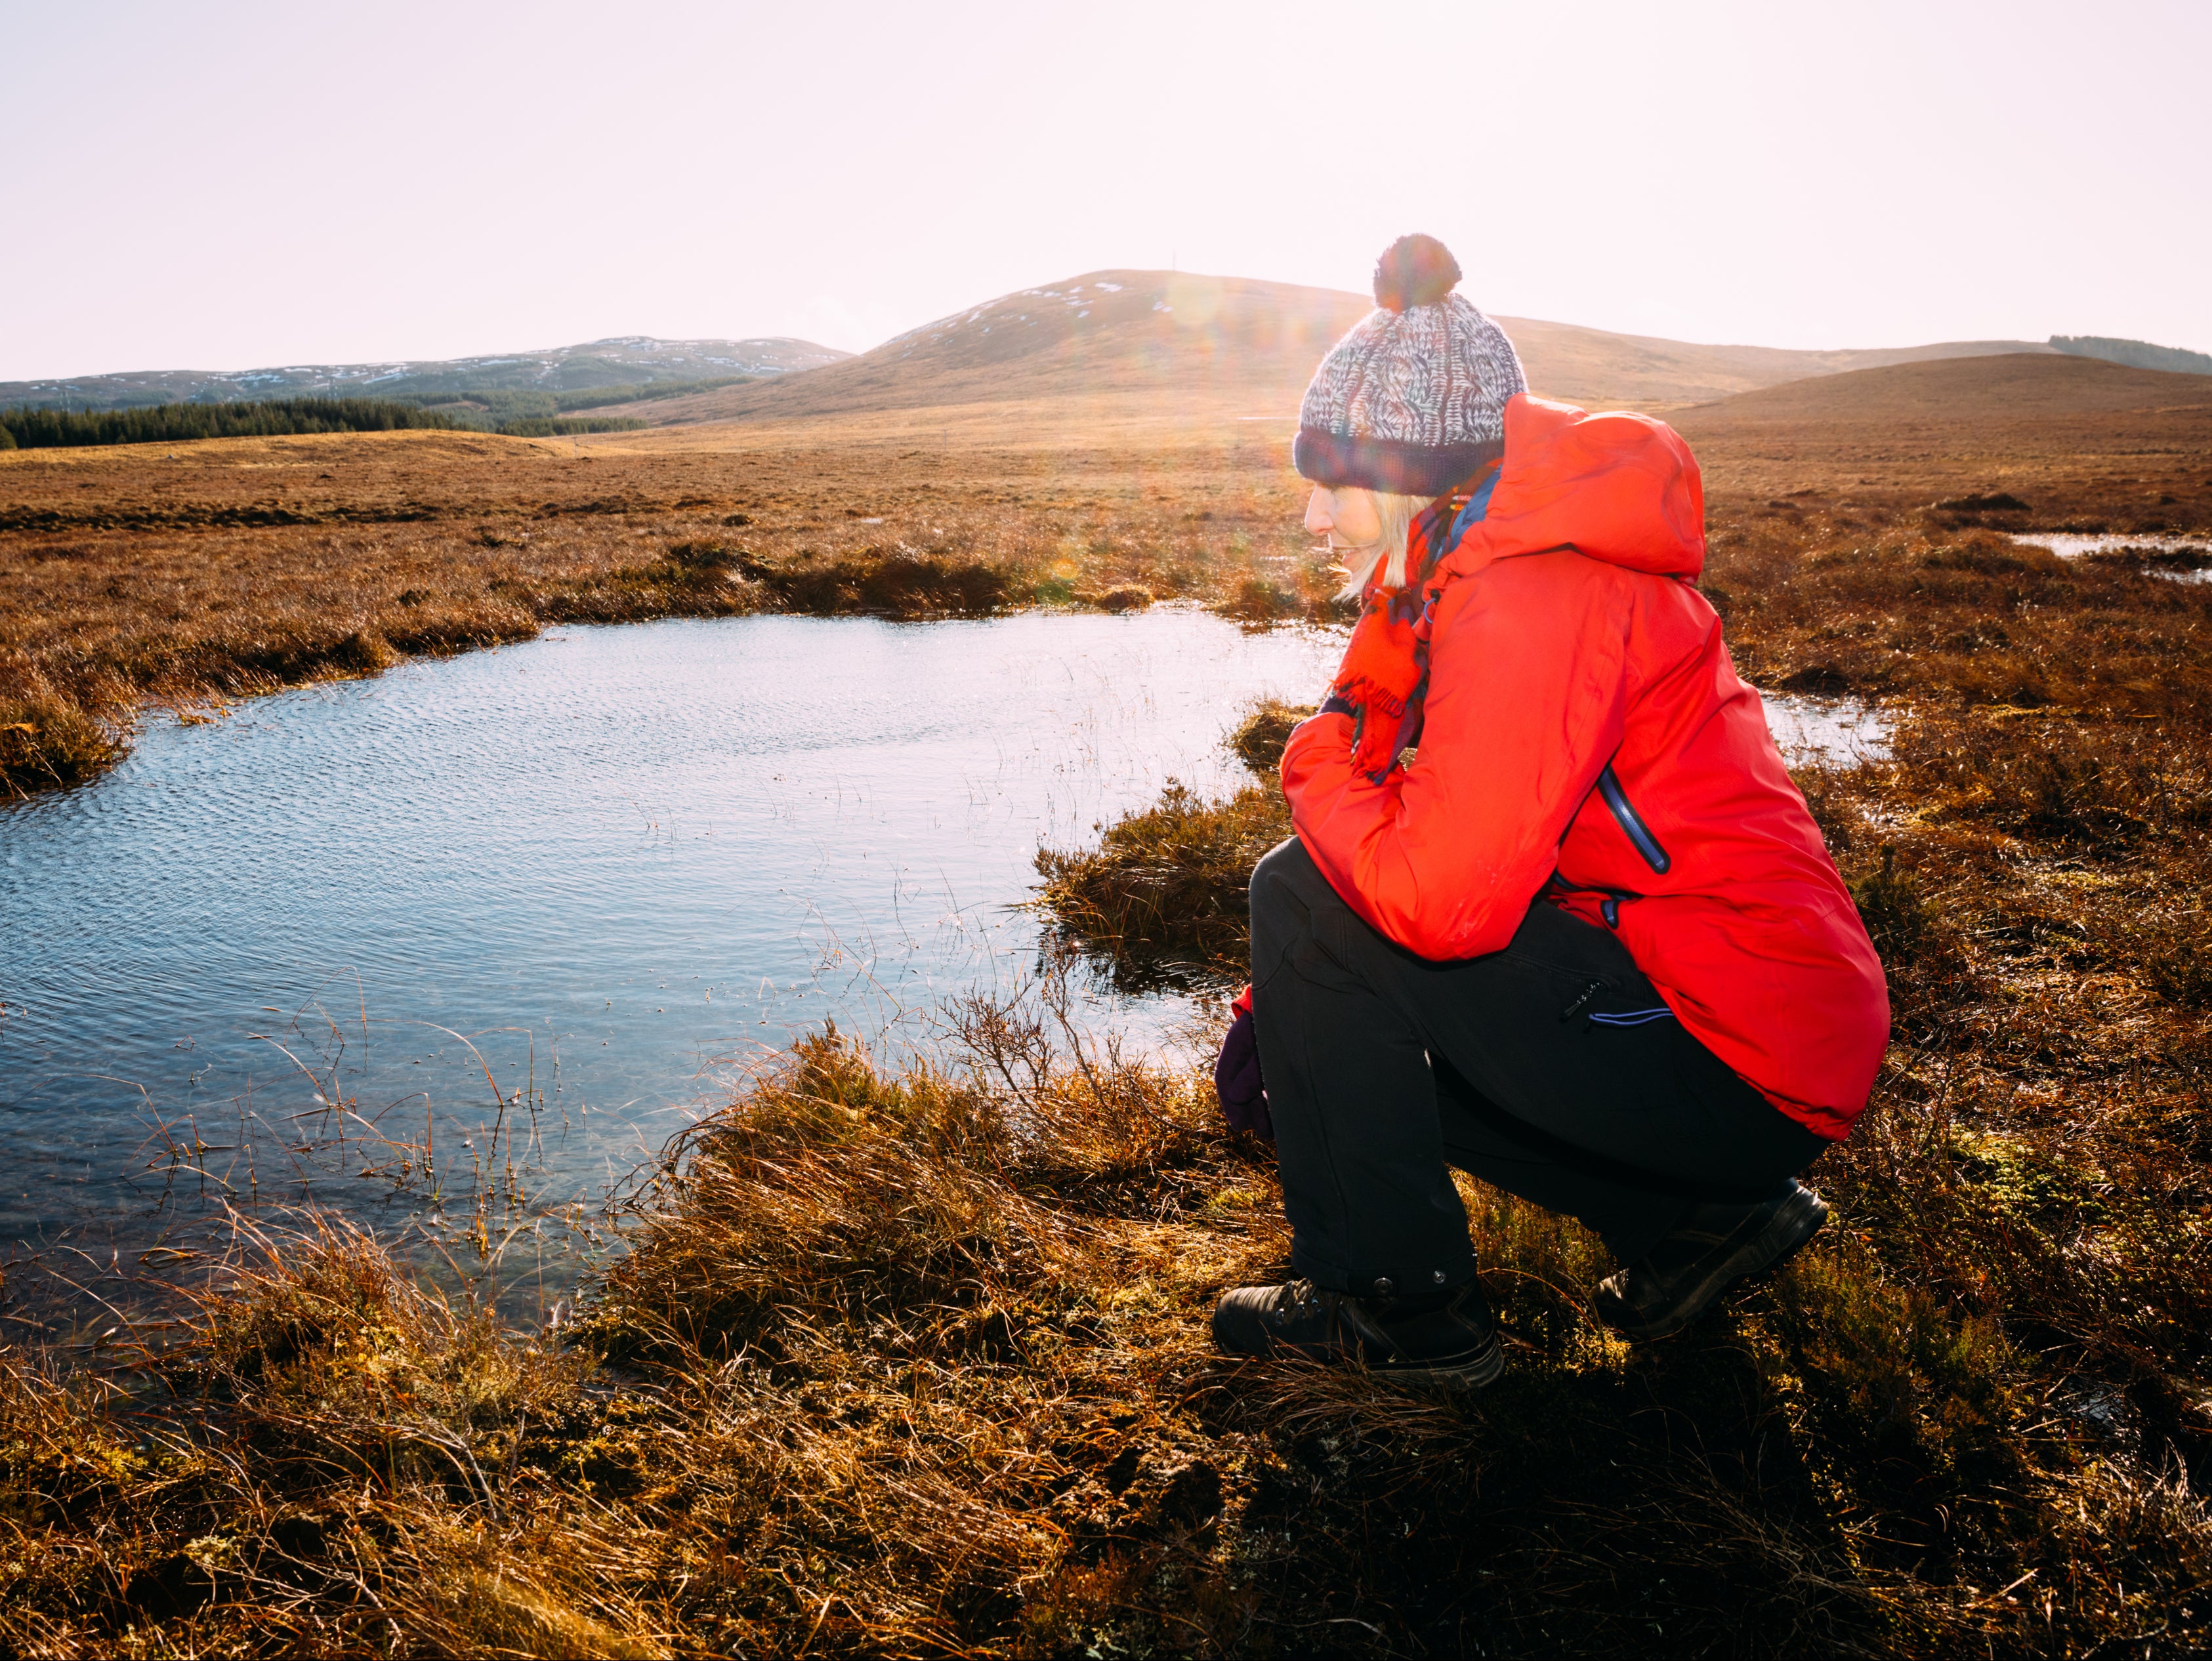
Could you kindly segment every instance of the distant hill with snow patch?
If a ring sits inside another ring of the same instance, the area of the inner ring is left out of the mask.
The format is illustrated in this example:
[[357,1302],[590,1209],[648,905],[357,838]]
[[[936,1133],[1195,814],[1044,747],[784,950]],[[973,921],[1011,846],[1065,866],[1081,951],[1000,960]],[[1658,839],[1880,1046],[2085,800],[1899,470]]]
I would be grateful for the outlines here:
[[463,397],[472,392],[528,391],[568,394],[601,388],[780,375],[838,362],[851,354],[789,337],[672,341],[628,336],[558,348],[454,360],[267,367],[238,372],[147,371],[0,384],[0,405],[99,409],[174,402],[218,403],[304,396]]

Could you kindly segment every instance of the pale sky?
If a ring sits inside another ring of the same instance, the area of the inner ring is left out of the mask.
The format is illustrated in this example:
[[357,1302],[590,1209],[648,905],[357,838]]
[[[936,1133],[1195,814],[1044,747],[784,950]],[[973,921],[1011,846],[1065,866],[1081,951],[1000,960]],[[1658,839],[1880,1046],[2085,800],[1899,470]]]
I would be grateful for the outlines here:
[[8,135],[0,180],[0,378],[471,355],[634,333],[681,337],[793,335],[854,350],[998,294],[1108,267],[1181,268],[1364,290],[1376,253],[1408,229],[1445,239],[1485,309],[1675,338],[1811,348],[2095,332],[2212,350],[2212,3],[2207,0],[1668,3],[565,3],[563,0],[163,4],[0,0],[0,99]]

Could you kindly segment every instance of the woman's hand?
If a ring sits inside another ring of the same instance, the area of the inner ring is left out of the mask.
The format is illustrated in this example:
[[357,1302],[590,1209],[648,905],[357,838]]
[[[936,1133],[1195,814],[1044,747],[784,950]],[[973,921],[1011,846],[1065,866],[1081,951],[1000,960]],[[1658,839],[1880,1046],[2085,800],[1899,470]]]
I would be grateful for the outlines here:
[[1272,1142],[1273,1132],[1258,1053],[1251,1004],[1252,989],[1248,986],[1232,1006],[1237,1016],[1225,1036],[1213,1076],[1217,1094],[1232,1131],[1249,1131]]

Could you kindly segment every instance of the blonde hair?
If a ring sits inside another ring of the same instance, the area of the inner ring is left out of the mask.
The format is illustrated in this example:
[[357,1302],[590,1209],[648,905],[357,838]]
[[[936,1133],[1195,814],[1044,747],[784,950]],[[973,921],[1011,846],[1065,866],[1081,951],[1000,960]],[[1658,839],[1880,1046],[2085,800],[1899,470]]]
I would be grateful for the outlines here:
[[1407,567],[1410,528],[1414,518],[1437,498],[1371,491],[1382,532],[1376,542],[1366,549],[1346,549],[1346,581],[1336,597],[1342,599],[1358,599],[1381,568],[1381,585],[1393,590],[1404,587],[1408,580]]

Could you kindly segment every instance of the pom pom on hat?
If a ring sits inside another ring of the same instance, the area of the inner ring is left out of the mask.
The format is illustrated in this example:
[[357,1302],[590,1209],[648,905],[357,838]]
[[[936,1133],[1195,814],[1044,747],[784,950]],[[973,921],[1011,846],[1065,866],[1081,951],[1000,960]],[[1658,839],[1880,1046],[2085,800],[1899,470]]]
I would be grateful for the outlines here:
[[1448,296],[1463,276],[1460,266],[1445,246],[1432,237],[1415,233],[1398,239],[1379,258],[1374,270],[1373,291],[1376,305],[1400,314],[1413,307],[1435,304]]

